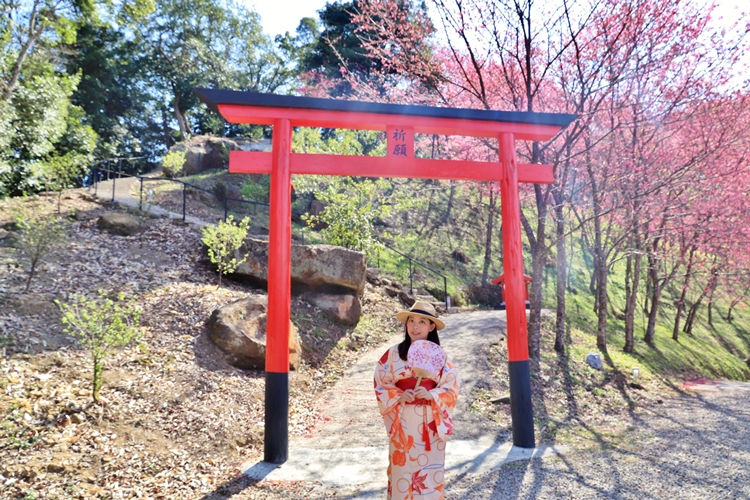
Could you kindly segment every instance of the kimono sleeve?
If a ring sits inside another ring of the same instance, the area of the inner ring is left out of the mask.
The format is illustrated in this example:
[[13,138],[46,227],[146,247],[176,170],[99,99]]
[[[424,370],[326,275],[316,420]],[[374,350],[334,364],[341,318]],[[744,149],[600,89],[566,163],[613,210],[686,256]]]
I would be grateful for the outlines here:
[[437,386],[429,392],[433,395],[432,408],[437,432],[440,438],[444,440],[453,433],[453,427],[451,414],[456,405],[460,389],[460,378],[457,370],[453,364],[448,360],[445,365]]
[[381,358],[376,366],[374,377],[374,385],[380,413],[384,418],[389,417],[393,418],[393,412],[397,412],[399,399],[404,392],[395,385],[394,374],[392,359],[394,348],[390,348]]

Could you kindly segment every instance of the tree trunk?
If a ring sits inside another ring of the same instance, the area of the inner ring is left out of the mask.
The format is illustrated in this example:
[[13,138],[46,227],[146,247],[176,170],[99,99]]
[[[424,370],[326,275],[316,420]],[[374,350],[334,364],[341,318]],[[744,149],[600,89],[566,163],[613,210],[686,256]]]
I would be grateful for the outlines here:
[[709,326],[713,327],[713,319],[712,315],[713,305],[713,296],[717,286],[718,286],[717,271],[713,268],[708,294],[708,322]]
[[[420,234],[427,228],[429,220],[429,216],[432,209],[432,205],[435,192],[435,189],[430,190],[430,195],[427,209],[425,215],[424,221],[421,228],[417,229],[417,233]],[[425,184],[429,187],[429,182]]]
[[649,279],[651,294],[650,308],[648,310],[648,323],[646,331],[644,334],[644,340],[648,345],[653,346],[655,327],[658,310],[660,303],[661,287],[658,281],[658,276],[657,259],[650,254],[648,258],[649,262]]
[[732,323],[733,319],[733,310],[741,301],[740,299],[736,299],[731,301],[730,306],[727,313],[727,317],[726,318],[729,323]]
[[555,213],[556,215],[556,242],[557,254],[556,307],[555,341],[554,348],[556,352],[563,352],[565,343],[564,339],[566,316],[566,297],[565,297],[567,278],[567,261],[565,243],[566,243],[564,222],[565,224],[561,197],[556,197]]
[[179,107],[180,101],[179,97],[175,97],[173,101],[173,112],[178,125],[180,131],[180,135],[179,137],[180,141],[186,140],[189,136],[190,131],[185,117],[181,111]]
[[534,184],[537,202],[537,225],[535,237],[532,241],[532,279],[529,296],[530,306],[528,329],[529,356],[537,362],[540,358],[541,328],[542,289],[544,268],[548,252],[548,248],[545,243],[545,239],[547,212],[547,205],[540,185]]
[[640,251],[640,243],[637,234],[635,237],[635,254],[628,255],[627,261],[626,282],[625,324],[625,342],[623,351],[627,353],[634,353],[634,331],[635,313],[637,306],[637,298],[640,279],[640,271],[642,255]]
[[168,110],[163,106],[161,107],[162,123],[162,132],[165,144],[168,149],[174,144],[173,138],[170,132],[168,121]]
[[688,261],[686,268],[686,275],[679,301],[677,303],[677,310],[674,325],[672,339],[678,342],[679,338],[679,331],[681,316],[684,311],[686,295],[689,288],[692,271],[694,253],[697,248],[693,245],[690,247]]
[[491,261],[492,249],[492,241],[493,225],[495,217],[495,208],[497,196],[494,192],[492,184],[490,185],[488,217],[485,244],[485,252],[482,279],[482,287],[487,285],[489,269]]
[[606,337],[607,307],[607,290],[608,268],[606,257],[603,245],[601,219],[600,213],[601,209],[599,198],[601,194],[598,189],[595,179],[592,162],[588,161],[586,167],[589,172],[589,176],[591,184],[591,188],[593,208],[594,240],[593,253],[596,282],[595,306],[597,314],[597,346],[601,351],[606,351],[607,345]]
[[[31,48],[34,44],[42,35],[44,31],[45,19],[42,19],[41,23],[37,23],[38,12],[40,1],[34,0],[33,6],[28,23],[28,39],[23,43],[14,63],[11,75],[3,91],[3,103],[10,100],[19,78],[22,71],[23,64]],[[0,112],[5,108],[0,106]],[[54,11],[49,13],[54,15]]]
[[686,294],[686,290],[683,288],[681,296],[677,304],[677,310],[674,322],[672,339],[678,342],[679,338],[679,332],[681,317],[684,310],[684,303]]
[[[599,277],[597,291],[598,312],[597,337],[597,346],[601,351],[606,351],[607,347],[607,289],[607,265],[600,265],[598,271]],[[598,256],[601,264],[603,260],[603,256]],[[602,253],[601,248],[597,253]]]
[[684,332],[687,334],[692,335],[692,331],[697,313],[702,301],[702,297],[690,308],[684,329]]
[[446,211],[443,217],[442,222],[443,224],[447,224],[449,220],[451,211],[453,206],[455,191],[455,185],[456,187],[455,181],[450,181],[450,190],[448,202]]

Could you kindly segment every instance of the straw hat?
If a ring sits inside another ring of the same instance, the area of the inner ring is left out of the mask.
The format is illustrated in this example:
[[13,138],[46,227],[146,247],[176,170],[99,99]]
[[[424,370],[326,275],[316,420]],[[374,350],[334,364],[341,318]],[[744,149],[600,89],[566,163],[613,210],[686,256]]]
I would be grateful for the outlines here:
[[438,318],[434,306],[428,302],[420,301],[415,301],[409,311],[402,311],[396,314],[396,319],[405,324],[409,316],[415,316],[424,317],[436,324],[437,330],[442,330],[446,325]]

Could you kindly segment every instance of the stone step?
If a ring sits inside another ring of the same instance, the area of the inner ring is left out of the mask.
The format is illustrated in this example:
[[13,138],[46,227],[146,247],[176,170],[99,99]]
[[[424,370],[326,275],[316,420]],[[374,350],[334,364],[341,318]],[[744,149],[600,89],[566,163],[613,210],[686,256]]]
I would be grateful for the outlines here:
[[437,302],[438,302],[436,298],[431,295],[427,294],[414,294],[415,301],[416,300],[432,303]]

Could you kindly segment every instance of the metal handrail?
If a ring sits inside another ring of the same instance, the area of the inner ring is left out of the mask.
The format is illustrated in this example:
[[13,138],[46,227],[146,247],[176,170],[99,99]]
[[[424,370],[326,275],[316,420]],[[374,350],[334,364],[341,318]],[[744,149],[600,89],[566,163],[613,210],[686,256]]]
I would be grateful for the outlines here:
[[[175,182],[183,185],[183,211],[182,209],[183,223],[186,219],[186,191],[188,187],[218,197],[215,193],[206,189],[178,179],[164,178],[163,177],[155,178],[138,175],[123,174],[121,171],[117,171],[95,167],[92,172],[103,171],[116,173],[121,177],[122,175],[138,178],[140,183],[139,196],[139,210],[143,210],[143,181],[164,181]],[[444,300],[446,307],[450,307],[450,298],[447,292],[447,277],[438,271],[419,261],[397,250],[384,242],[380,242],[384,248],[388,249],[407,259],[409,263],[409,275],[410,293],[413,293],[413,284],[414,266],[417,265],[442,278],[444,287]],[[254,205],[259,205],[270,209],[270,204],[268,203],[224,196],[223,198],[224,212],[224,222],[228,217],[228,201],[234,201]],[[113,177],[113,181],[112,202],[115,198],[115,178]],[[293,215],[303,215],[300,212],[292,211]],[[96,180],[95,191],[98,186],[98,175]],[[93,165],[106,161],[111,160],[102,160]],[[304,245],[304,231],[302,235]],[[146,157],[133,158],[133,159],[146,158]]]
[[443,278],[444,290],[444,300],[446,307],[450,307],[450,299],[447,293],[447,277],[441,273],[431,268],[425,264],[417,260],[412,257],[401,252],[383,242],[380,242],[384,247],[408,259],[409,263],[409,271],[410,291],[413,295],[413,265],[415,264],[424,268],[436,275]]
[[[113,181],[112,200],[113,202],[115,197],[116,179],[120,178],[124,175],[130,177],[135,177],[133,175],[122,172],[122,162],[125,161],[129,163],[134,162],[132,161],[147,159],[147,156],[143,156],[139,157],[127,157],[111,158],[99,160],[92,164],[89,170],[89,175],[93,175],[94,181],[94,194],[98,195],[98,189],[99,177],[98,172],[103,171],[114,174],[117,174],[117,178],[113,175],[111,180]],[[118,170],[112,170],[105,168],[97,167],[103,163],[107,163],[117,161],[118,166]]]

